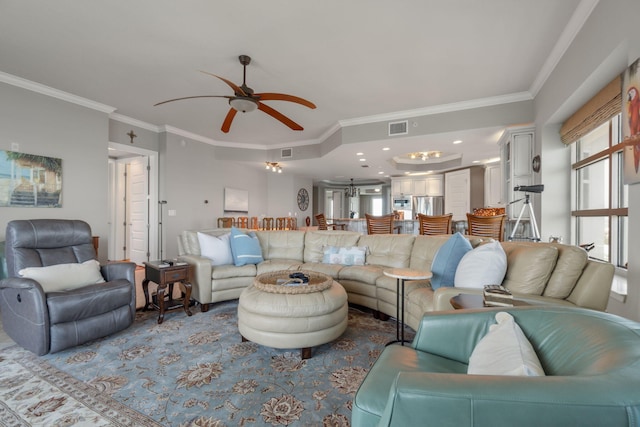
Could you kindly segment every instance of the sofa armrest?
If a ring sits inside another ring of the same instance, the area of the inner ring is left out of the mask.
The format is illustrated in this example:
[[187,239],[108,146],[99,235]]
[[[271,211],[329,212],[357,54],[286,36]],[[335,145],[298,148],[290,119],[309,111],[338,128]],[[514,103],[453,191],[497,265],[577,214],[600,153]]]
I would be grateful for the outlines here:
[[49,352],[50,332],[49,314],[45,294],[40,284],[32,279],[12,277],[0,281],[0,311],[2,315],[2,326],[5,331],[15,342],[40,356]]
[[470,310],[428,313],[423,316],[411,346],[419,351],[433,354],[463,363],[467,363],[471,353],[480,339],[485,336],[489,329],[489,326],[495,323],[495,310],[488,309]]
[[436,311],[452,310],[453,308],[450,302],[451,298],[463,293],[466,294],[482,294],[483,289],[478,289],[474,288],[472,289],[456,287],[440,287],[434,291],[433,304],[433,310]]
[[212,269],[211,260],[202,256],[192,255],[181,255],[177,257],[179,261],[187,262],[193,268],[190,280],[192,287],[191,297],[202,304],[208,304],[212,302]]
[[113,262],[101,266],[101,273],[105,280],[108,282],[119,279],[125,279],[129,281],[132,285],[135,285],[135,274],[136,264],[132,262]]
[[605,312],[608,302],[614,274],[615,274],[615,267],[611,264],[593,260],[589,260],[575,286],[572,292],[567,298],[567,300],[578,306],[597,310]]
[[[379,426],[441,425],[462,426],[487,425],[516,425],[520,427],[547,425],[574,425],[589,426],[612,425],[627,425],[628,410],[635,411],[637,402],[629,401],[628,396],[623,396],[626,387],[611,393],[602,393],[614,379],[603,376],[526,377],[404,372],[400,372],[393,384]],[[616,387],[623,378],[617,378]],[[433,424],[427,424],[425,420],[431,420]]]

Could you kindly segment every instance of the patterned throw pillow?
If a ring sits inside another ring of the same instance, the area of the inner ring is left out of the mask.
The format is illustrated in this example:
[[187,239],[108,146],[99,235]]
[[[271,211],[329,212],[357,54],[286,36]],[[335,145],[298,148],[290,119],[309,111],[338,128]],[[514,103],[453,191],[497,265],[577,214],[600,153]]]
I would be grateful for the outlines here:
[[365,265],[366,247],[351,246],[349,247],[341,247],[326,245],[323,249],[323,263],[329,264],[354,265]]
[[242,266],[248,264],[257,264],[263,261],[262,252],[259,241],[254,232],[250,232],[246,234],[240,231],[236,228],[232,226],[230,239],[231,249],[235,266]]

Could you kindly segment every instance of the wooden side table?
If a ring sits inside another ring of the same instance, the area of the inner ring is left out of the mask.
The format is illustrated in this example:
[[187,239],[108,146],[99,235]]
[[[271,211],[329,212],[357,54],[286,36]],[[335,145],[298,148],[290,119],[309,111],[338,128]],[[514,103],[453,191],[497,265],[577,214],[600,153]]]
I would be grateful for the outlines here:
[[404,330],[405,322],[404,320],[405,308],[404,304],[405,300],[405,281],[410,280],[421,280],[430,279],[433,274],[429,271],[421,271],[405,268],[392,268],[390,269],[384,269],[383,274],[389,277],[396,278],[396,318],[397,322],[396,335],[396,340],[387,343],[387,345],[399,342],[403,346],[406,341],[404,338]]
[[[150,262],[145,262],[145,278],[142,283],[143,290],[146,304],[144,310],[150,309],[149,307],[159,310],[158,324],[163,323],[165,311],[169,311],[183,307],[185,312],[190,317],[192,314],[189,309],[192,287],[190,280],[191,266],[187,264],[183,265],[161,266],[165,264],[160,261],[152,261]],[[173,299],[173,284],[177,282],[181,282],[185,290],[184,297],[179,299]],[[156,301],[155,304],[149,296],[148,285],[151,280],[158,285]],[[168,284],[169,286],[169,293],[168,300],[165,300],[165,292]]]

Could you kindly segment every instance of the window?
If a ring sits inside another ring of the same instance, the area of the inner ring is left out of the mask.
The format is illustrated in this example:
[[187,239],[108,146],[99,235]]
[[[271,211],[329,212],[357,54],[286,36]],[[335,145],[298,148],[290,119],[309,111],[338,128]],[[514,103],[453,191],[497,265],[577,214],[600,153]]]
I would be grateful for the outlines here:
[[576,244],[595,244],[589,253],[590,257],[611,263],[626,270],[628,259],[628,186],[623,184],[623,146],[620,142],[621,136],[620,113],[582,137],[573,146],[573,207],[572,216]]

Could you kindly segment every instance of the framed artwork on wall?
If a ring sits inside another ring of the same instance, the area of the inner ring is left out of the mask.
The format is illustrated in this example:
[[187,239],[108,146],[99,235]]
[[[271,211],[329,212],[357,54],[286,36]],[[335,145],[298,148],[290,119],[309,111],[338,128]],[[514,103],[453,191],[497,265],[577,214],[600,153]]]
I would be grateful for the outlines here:
[[11,151],[0,151],[0,207],[49,207],[58,208],[62,206],[61,199],[62,191],[62,159]]
[[640,66],[640,58],[631,64],[625,72],[623,78],[622,97],[623,101],[622,112],[622,124],[624,143],[624,184],[635,184],[640,182],[640,73],[638,69]]
[[248,213],[248,191],[239,189],[225,188],[224,191],[224,212],[231,212]]

